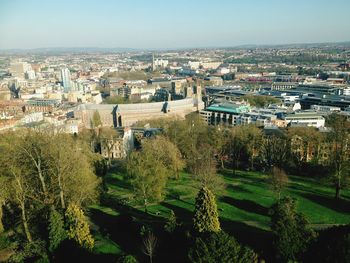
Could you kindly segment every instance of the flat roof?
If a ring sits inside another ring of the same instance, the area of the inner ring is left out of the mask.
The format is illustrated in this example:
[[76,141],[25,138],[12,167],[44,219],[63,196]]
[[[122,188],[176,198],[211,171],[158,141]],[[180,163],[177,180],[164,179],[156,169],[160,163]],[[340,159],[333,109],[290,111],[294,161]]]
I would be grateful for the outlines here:
[[250,108],[250,107],[246,105],[233,104],[229,103],[224,103],[220,104],[213,104],[206,108],[208,109],[205,110],[214,111],[232,113],[236,113],[236,114],[244,112],[251,109]]

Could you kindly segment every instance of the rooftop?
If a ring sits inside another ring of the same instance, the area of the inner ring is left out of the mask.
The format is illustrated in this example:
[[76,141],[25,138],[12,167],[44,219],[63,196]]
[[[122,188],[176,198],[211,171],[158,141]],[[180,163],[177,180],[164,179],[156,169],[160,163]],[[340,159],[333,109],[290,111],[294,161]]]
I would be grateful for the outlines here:
[[221,103],[219,104],[213,104],[208,107],[207,108],[206,110],[210,111],[214,111],[226,113],[231,113],[238,114],[248,112],[251,110],[250,106],[242,104],[226,103]]

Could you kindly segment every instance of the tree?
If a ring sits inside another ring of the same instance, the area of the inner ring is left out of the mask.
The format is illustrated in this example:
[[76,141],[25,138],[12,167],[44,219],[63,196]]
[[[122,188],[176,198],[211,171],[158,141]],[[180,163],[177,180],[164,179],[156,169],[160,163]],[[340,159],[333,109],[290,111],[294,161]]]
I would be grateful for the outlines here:
[[330,157],[334,172],[332,175],[335,187],[335,198],[340,200],[341,194],[341,190],[343,186],[349,178],[350,160],[350,149],[349,145],[350,139],[349,135],[350,133],[350,123],[345,116],[337,114],[333,114],[327,119],[328,123],[331,128],[331,132],[329,134],[330,152]]
[[[74,140],[72,136],[65,134],[57,134],[53,136],[53,140],[48,143],[50,145],[45,158],[48,169],[48,175],[53,185],[49,187],[59,190],[59,202],[62,209],[65,209],[67,204],[71,202],[84,206],[87,204],[95,202],[98,198],[98,187],[101,181],[95,174],[93,165],[99,157],[95,154],[92,154],[86,145]],[[84,185],[84,188],[80,187],[76,185]]]
[[118,260],[118,263],[136,263],[138,262],[136,258],[134,256],[130,255],[125,255],[127,256],[124,256]]
[[215,198],[211,191],[207,187],[203,187],[199,192],[196,198],[195,204],[195,208],[193,220],[195,230],[200,233],[211,232],[217,232],[221,230],[220,225],[218,212],[216,203]]
[[154,257],[155,250],[157,243],[157,239],[153,233],[151,231],[143,240],[143,253],[149,257],[150,263],[154,262],[153,261],[153,257]]
[[94,247],[94,240],[90,233],[89,224],[87,219],[84,214],[83,210],[78,206],[74,204],[70,204],[67,209],[65,213],[66,221],[66,225],[68,238],[75,240],[80,246],[90,250]]
[[[92,165],[95,157],[91,152],[88,146],[70,135],[38,130],[19,130],[15,133],[11,132],[0,135],[0,180],[1,184],[0,195],[8,210],[13,217],[20,220],[20,224],[15,220],[10,221],[9,229],[17,230],[19,225],[23,231],[14,231],[19,247],[23,248],[22,256],[31,255],[27,250],[38,248],[37,243],[48,238],[50,249],[54,250],[59,244],[64,235],[62,228],[62,219],[57,211],[64,210],[68,206],[73,203],[83,207],[95,201],[98,196],[99,179],[95,175]],[[43,226],[49,226],[46,230]],[[56,211],[51,213],[52,209]],[[25,244],[30,243],[34,245]]]
[[281,100],[277,98],[270,96],[252,95],[246,95],[242,98],[248,101],[252,106],[263,107],[267,106],[270,104],[280,104],[281,102]]
[[16,216],[20,218],[23,229],[24,234],[27,242],[33,242],[32,234],[30,228],[28,216],[30,208],[29,203],[29,198],[31,191],[30,187],[26,183],[27,178],[28,180],[29,175],[28,171],[17,168],[19,167],[12,166],[12,162],[10,156],[6,155],[2,144],[0,147],[0,157],[3,162],[0,166],[0,180],[1,186],[0,193],[2,198],[2,204],[4,203],[8,204],[10,203],[17,208],[18,213]]
[[319,132],[316,128],[312,127],[292,127],[287,130],[288,139],[290,142],[290,160],[296,171],[301,174],[308,174],[311,172],[307,169],[310,164],[314,166],[322,166],[324,162],[322,160],[324,159],[322,155],[323,151],[322,150],[326,144],[325,143],[325,138],[324,134]]
[[189,258],[190,262],[203,263],[225,263],[229,262],[246,263],[251,263],[258,262],[258,258],[256,254],[250,249],[246,247],[241,246],[235,239],[224,232],[220,230],[220,232],[208,234],[208,235],[197,238],[195,242],[194,247],[190,249],[189,254]]
[[[5,191],[4,187],[2,187],[0,190],[0,234],[4,231],[3,222],[2,223],[3,215],[3,205],[4,205],[8,195]],[[0,185],[2,186],[6,185],[5,184],[5,178],[1,177],[1,175],[0,176]],[[1,150],[0,152],[1,154]],[[0,173],[1,174],[1,170]]]
[[116,129],[107,127],[105,128],[103,128],[99,129],[99,132],[98,139],[100,143],[101,147],[101,150],[103,146],[107,151],[107,152],[108,158],[107,156],[108,161],[107,163],[109,168],[111,166],[112,158],[112,151],[115,146],[117,142],[118,137],[118,133]]
[[209,126],[208,128],[209,130],[210,144],[214,150],[214,154],[220,164],[222,170],[224,168],[226,157],[225,146],[228,142],[228,130],[225,128],[221,126],[217,126],[213,127]]
[[103,125],[102,124],[102,123],[100,115],[98,111],[96,110],[93,114],[92,118],[91,123],[92,128],[97,128]]
[[278,197],[279,200],[283,189],[288,183],[288,177],[283,169],[282,169],[278,167],[273,167],[270,173],[270,177],[269,180],[272,186],[273,191],[274,190]]
[[37,262],[49,262],[45,247],[45,242],[41,240],[35,240],[33,241],[24,243],[22,247],[15,252],[10,258],[9,261],[12,262],[26,262],[26,259],[30,259],[30,261]]
[[130,154],[127,160],[127,175],[130,182],[133,188],[134,194],[136,199],[143,204],[146,213],[148,212],[147,208],[149,203],[153,201],[157,202],[161,201],[165,197],[163,195],[167,179],[167,171],[163,164],[153,155],[142,151],[135,151]]
[[188,114],[185,120],[177,120],[168,125],[169,126],[165,131],[168,138],[177,146],[186,162],[189,160],[193,159],[193,153],[196,152],[199,145],[205,143],[209,144],[210,140],[208,133],[208,127],[206,123],[202,120],[198,114]]
[[231,128],[228,132],[228,140],[225,147],[224,146],[226,153],[231,159],[233,169],[238,168],[240,161],[244,164],[250,163],[250,168],[253,169],[255,161],[261,152],[261,148],[263,140],[263,136],[260,129],[253,125],[242,125]]
[[67,234],[65,229],[64,226],[64,218],[59,212],[54,209],[52,209],[50,214],[49,223],[49,249],[51,252],[55,250],[60,244],[61,242],[67,238]]
[[350,224],[347,225],[335,226],[324,229],[320,231],[316,241],[315,240],[306,253],[305,257],[303,257],[302,262],[315,262],[338,263],[350,263]]
[[142,145],[142,151],[146,154],[152,154],[158,161],[162,163],[165,168],[167,169],[167,173],[172,177],[179,180],[179,172],[183,169],[185,164],[183,160],[180,152],[176,145],[169,140],[165,137],[161,136],[157,136],[156,138],[149,139],[145,141]]
[[[0,162],[4,170],[3,175],[10,179],[17,181],[16,177],[20,176],[24,179],[24,184],[28,189],[27,196],[31,201],[47,207],[60,205],[63,210],[66,206],[66,203],[73,202],[84,205],[96,200],[98,196],[97,190],[100,180],[95,176],[93,167],[92,167],[95,157],[84,143],[78,140],[74,140],[72,136],[65,134],[29,130],[6,134],[3,138],[1,142],[3,153],[0,157]],[[84,184],[84,188],[76,186]]]
[[270,136],[265,136],[261,149],[261,154],[267,168],[269,169],[273,166],[283,167],[287,162],[289,151],[290,153],[288,139],[283,136],[279,136],[274,135]]
[[176,219],[177,221],[176,216],[173,210],[172,211],[171,209],[170,214],[164,227],[165,230],[170,233],[174,232],[174,231],[176,228],[178,224],[177,225]]
[[203,187],[207,187],[209,189],[214,193],[218,195],[222,193],[225,188],[225,183],[224,179],[217,174],[216,165],[217,167],[217,162],[214,156],[214,150],[209,144],[203,144],[199,146],[197,151],[193,153],[192,158],[188,160],[187,166],[188,170],[193,174],[193,179],[199,183],[199,190]]
[[232,173],[234,173],[235,169],[237,169],[242,158],[242,157],[246,151],[246,141],[247,143],[246,135],[247,135],[244,131],[242,126],[230,128],[228,142],[226,145],[226,151],[231,160],[232,164]]
[[4,201],[0,200],[0,235],[4,230],[3,224],[2,222],[3,214],[2,205],[3,207],[3,202]]
[[243,126],[247,135],[246,148],[247,154],[249,155],[250,167],[253,171],[254,168],[255,160],[259,155],[261,151],[261,147],[263,140],[263,135],[261,130],[255,126],[253,125],[246,125],[248,126]]
[[316,234],[309,226],[308,220],[306,219],[304,215],[297,212],[295,200],[289,197],[284,197],[272,206],[271,211],[271,228],[273,235],[273,243],[276,251],[277,259],[281,262],[297,261],[306,250],[311,241],[315,238]]
[[12,193],[11,196],[12,201],[16,203],[18,206],[20,210],[22,223],[25,235],[28,242],[31,243],[33,242],[32,234],[30,230],[27,209],[28,211],[28,194],[29,196],[31,190],[29,188],[25,183],[25,173],[14,168],[12,168],[11,173],[13,176],[12,180],[9,180],[10,186],[8,187]]

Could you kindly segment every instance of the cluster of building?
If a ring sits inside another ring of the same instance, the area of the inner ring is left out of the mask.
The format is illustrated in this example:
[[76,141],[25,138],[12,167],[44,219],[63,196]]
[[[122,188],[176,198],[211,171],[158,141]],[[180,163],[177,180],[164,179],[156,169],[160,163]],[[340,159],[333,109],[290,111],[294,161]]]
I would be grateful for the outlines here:
[[[207,97],[205,109],[200,111],[201,116],[208,124],[217,125],[219,124],[228,125],[253,124],[266,127],[267,126],[285,127],[294,126],[306,126],[320,128],[325,127],[325,119],[327,115],[336,112],[350,117],[350,96],[347,94],[350,89],[347,85],[338,86],[312,83],[314,84],[298,84],[292,87],[277,90],[270,88],[263,88],[257,91],[247,91],[238,86],[207,87],[206,90]],[[263,108],[255,107],[251,107],[246,98],[247,95],[254,96],[271,96],[280,100],[280,104],[267,105]]]
[[[273,48],[257,49],[202,49],[158,52],[157,56],[146,51],[118,53],[99,53],[25,54],[0,55],[4,63],[0,64],[0,130],[37,126],[50,128],[69,133],[78,133],[84,129],[91,129],[94,114],[98,112],[102,124],[100,128],[108,127],[117,130],[116,134],[104,140],[101,151],[105,157],[121,158],[134,146],[131,137],[144,132],[130,127],[141,121],[157,118],[182,118],[192,112],[199,112],[200,116],[210,125],[238,125],[253,124],[266,127],[310,126],[322,129],[325,125],[325,117],[334,111],[350,116],[349,63],[323,63],[322,65],[310,66],[277,62],[258,62],[280,56],[287,57],[303,54],[317,54],[324,55],[320,49]],[[252,96],[267,96],[279,99],[281,103],[254,108],[246,99],[247,95]],[[322,70],[327,76],[300,74],[299,70]],[[335,57],[329,53],[329,59],[341,58],[346,61],[350,60],[346,47],[344,52]],[[256,59],[257,63],[246,63],[251,59]],[[290,73],[282,73],[283,69]],[[114,104],[107,104],[108,100]]]

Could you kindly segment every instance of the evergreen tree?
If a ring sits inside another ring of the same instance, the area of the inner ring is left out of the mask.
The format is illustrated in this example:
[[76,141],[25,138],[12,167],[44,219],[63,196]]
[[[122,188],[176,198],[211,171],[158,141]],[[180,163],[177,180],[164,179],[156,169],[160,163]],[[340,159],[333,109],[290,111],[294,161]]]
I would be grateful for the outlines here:
[[138,262],[136,258],[134,256],[130,255],[125,255],[127,256],[124,256],[118,260],[118,263],[136,263]]
[[165,230],[170,233],[174,232],[174,231],[176,228],[177,227],[176,216],[173,210],[171,210],[169,217],[164,227]]
[[49,234],[49,251],[53,251],[58,247],[61,242],[67,238],[67,234],[64,228],[64,219],[62,215],[56,210],[52,209],[49,220],[49,230],[48,228]]
[[225,263],[229,262],[244,263],[253,263],[258,261],[257,255],[250,249],[242,246],[233,238],[221,230],[220,232],[216,233],[212,233],[207,236],[203,236],[196,239],[194,246],[190,251],[188,256],[191,262],[202,263]]
[[195,230],[200,233],[205,232],[217,232],[221,230],[218,215],[217,207],[214,195],[207,187],[203,187],[199,192],[196,198],[195,205],[195,209],[193,221]]
[[314,262],[337,263],[350,263],[350,225],[346,225],[344,226],[336,226],[319,231],[317,239],[310,247],[307,252],[305,257],[301,260],[304,262]]
[[90,250],[94,247],[94,240],[92,236],[91,235],[87,218],[85,217],[84,213],[81,208],[74,204],[70,204],[67,209],[65,214],[66,216],[67,232],[68,236],[70,239],[74,239],[80,246],[86,248]]
[[289,197],[281,198],[276,204],[272,205],[271,214],[271,229],[273,233],[274,240],[273,241],[277,257],[279,262],[295,261],[299,259],[303,252],[305,252],[309,244],[315,237],[315,233],[308,225],[308,221],[303,214],[297,213],[295,200]]

